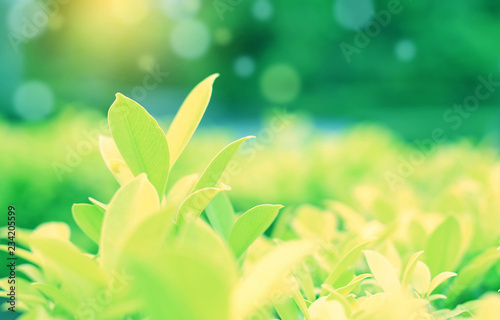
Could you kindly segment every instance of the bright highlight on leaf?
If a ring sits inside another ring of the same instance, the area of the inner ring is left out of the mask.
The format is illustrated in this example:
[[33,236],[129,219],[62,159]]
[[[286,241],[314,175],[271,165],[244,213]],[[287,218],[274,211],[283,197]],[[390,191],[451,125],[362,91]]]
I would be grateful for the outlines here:
[[213,83],[218,76],[218,74],[214,74],[204,80],[194,88],[183,103],[176,116],[171,124],[167,133],[167,139],[169,142],[170,151],[171,155],[170,168],[174,165],[180,155],[191,138],[199,124],[208,105],[211,96]]

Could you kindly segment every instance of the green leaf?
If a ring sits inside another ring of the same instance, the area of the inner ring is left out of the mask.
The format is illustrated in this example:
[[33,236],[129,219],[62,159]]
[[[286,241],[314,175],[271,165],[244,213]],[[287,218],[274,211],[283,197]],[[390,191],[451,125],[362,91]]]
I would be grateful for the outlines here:
[[100,253],[102,265],[110,272],[115,268],[125,244],[125,242],[139,224],[159,210],[159,201],[158,194],[153,186],[147,179],[145,174],[141,174],[119,189],[110,202],[107,213],[104,217],[101,233],[100,244]]
[[168,235],[173,228],[174,224],[173,219],[173,212],[167,208],[161,208],[160,211],[139,222],[135,228],[128,237],[125,242],[125,250],[132,255],[142,254],[149,259],[155,255],[163,246]]
[[177,213],[179,208],[182,203],[191,193],[193,187],[198,179],[198,174],[193,174],[182,177],[177,181],[170,189],[167,194],[165,201],[161,204],[166,207],[168,212],[173,211],[174,215]]
[[292,297],[290,296],[282,296],[284,297],[280,297],[273,300],[273,304],[278,314],[282,320],[299,320],[299,315],[297,307]]
[[417,262],[411,281],[412,286],[414,287],[416,291],[422,295],[424,295],[428,290],[430,285],[431,279],[431,274],[429,269],[426,264],[420,261],[417,261]]
[[364,253],[366,259],[369,267],[373,275],[379,284],[385,292],[389,292],[395,294],[401,294],[401,287],[396,270],[392,264],[385,257],[378,253],[374,251],[370,250],[366,250],[362,253]]
[[437,274],[444,271],[450,271],[455,269],[461,257],[457,248],[460,248],[461,244],[461,233],[460,226],[456,218],[452,216],[449,216],[435,229],[428,239],[425,251],[425,261],[429,268],[432,274]]
[[218,76],[218,74],[213,74],[205,79],[194,88],[186,98],[170,126],[166,135],[170,149],[170,168],[172,167],[188,143],[199,124],[208,105],[211,96],[213,83]]
[[[177,319],[185,319],[210,320],[215,319],[230,320],[231,305],[227,302],[231,300],[231,293],[236,283],[237,269],[229,251],[221,255],[219,250],[228,250],[214,231],[208,227],[196,228],[203,223],[199,220],[187,225],[183,231],[188,233],[185,240],[167,247],[146,263],[144,259],[139,256],[129,263],[137,280],[136,285],[143,294],[147,312],[151,320]],[[189,241],[190,236],[197,234],[207,241]],[[198,229],[194,231],[187,230],[192,227]],[[221,259],[222,255],[232,260]]]
[[428,290],[426,295],[428,296],[441,284],[448,279],[453,277],[457,276],[457,274],[453,272],[442,272],[434,278],[431,282]]
[[33,230],[30,237],[47,237],[60,239],[69,241],[70,237],[70,230],[69,226],[65,223],[61,222],[47,222],[41,224]]
[[350,294],[353,289],[357,286],[364,280],[372,276],[371,274],[361,274],[350,281],[348,285],[345,286],[338,289],[337,290],[338,293],[346,297]]
[[231,203],[228,197],[225,192],[221,192],[215,196],[205,209],[207,216],[213,228],[227,240],[228,240],[231,231],[234,223],[235,217],[234,211]]
[[291,280],[290,282],[291,290],[291,294],[295,302],[304,316],[305,320],[311,320],[308,310],[308,308],[304,298],[301,293],[299,289],[298,285],[295,281]]
[[311,271],[308,267],[309,264],[307,262],[302,266],[293,272],[295,273],[294,274],[298,283],[299,283],[299,287],[303,290],[305,297],[309,300],[314,301],[316,298],[314,284]]
[[255,240],[270,226],[277,216],[279,211],[284,206],[278,205],[259,205],[249,210],[239,217],[235,223],[229,237],[229,244],[236,257],[240,257]]
[[105,285],[105,278],[103,273],[96,261],[85,255],[75,246],[71,242],[55,238],[38,237],[33,240],[31,247],[34,254],[42,261],[44,270],[49,270],[59,277],[67,277],[63,280],[68,280],[72,279],[76,283],[78,278],[99,286]]
[[328,299],[325,297],[321,297],[313,303],[309,308],[309,313],[312,320],[323,320],[327,319],[344,320],[348,320],[344,307],[340,301]]
[[453,299],[463,291],[467,289],[473,289],[478,286],[488,270],[496,263],[500,260],[500,251],[496,248],[490,248],[485,251],[473,259],[458,272],[458,275],[452,284],[449,290],[448,297],[449,299]]
[[[40,261],[34,254],[29,251],[25,250],[20,247],[16,247],[15,252],[17,257],[25,260],[31,263],[36,265],[40,265]],[[8,246],[6,245],[0,245],[0,251],[5,251],[3,252],[9,253]]]
[[183,202],[180,206],[176,218],[176,224],[181,225],[187,220],[194,219],[200,216],[203,211],[212,199],[221,191],[230,190],[228,186],[222,184],[218,187],[214,188],[205,188],[197,191],[193,193],[187,198]]
[[412,279],[415,268],[420,257],[424,252],[425,251],[420,251],[414,254],[413,254],[408,263],[404,271],[402,279],[402,287],[405,288],[407,287],[411,279]]
[[102,157],[105,163],[118,182],[122,185],[127,183],[132,180],[134,176],[121,155],[112,137],[99,136],[99,146]]
[[107,209],[108,206],[105,204],[91,197],[88,198],[90,202],[104,214],[106,213]]
[[32,286],[38,290],[50,299],[54,303],[61,306],[63,308],[70,314],[75,314],[78,307],[78,303],[69,296],[64,294],[61,290],[53,286],[47,284],[41,283],[33,283]]
[[99,242],[102,224],[104,217],[104,215],[96,206],[88,204],[74,204],[72,207],[72,211],[73,217],[75,221],[82,231],[91,239],[97,244],[99,244]]
[[337,220],[333,213],[326,211],[324,211],[310,205],[303,205],[297,208],[295,218],[293,219],[292,226],[296,233],[303,238],[321,239],[329,243],[335,236],[337,228]]
[[164,133],[154,118],[150,116],[144,108],[134,101],[120,94],[116,94],[116,99],[110,108],[108,114],[110,128],[113,138],[120,153],[132,173],[136,176],[142,173],[146,173],[148,178],[156,189],[160,196],[164,193],[167,182],[169,167],[169,150],[166,137]]
[[[324,283],[325,285],[329,285],[335,288],[335,286],[342,286],[346,284],[342,284],[336,283],[346,271],[353,267],[353,266],[360,257],[363,250],[373,241],[370,240],[360,243],[347,252],[339,261],[325,280]],[[322,287],[321,295],[327,295],[327,290]]]
[[251,136],[248,136],[235,141],[227,146],[217,154],[205,170],[201,176],[199,180],[195,186],[192,192],[194,192],[201,189],[215,186],[222,175],[228,164],[235,154],[241,145],[247,140],[255,137]]
[[273,296],[278,294],[283,291],[283,284],[287,282],[287,277],[297,265],[301,263],[307,256],[311,254],[315,247],[314,243],[307,241],[290,241],[281,245],[259,260],[253,269],[243,276],[236,288],[233,295],[234,311],[236,314],[231,318],[240,319],[245,319],[250,315],[263,303],[267,301]]

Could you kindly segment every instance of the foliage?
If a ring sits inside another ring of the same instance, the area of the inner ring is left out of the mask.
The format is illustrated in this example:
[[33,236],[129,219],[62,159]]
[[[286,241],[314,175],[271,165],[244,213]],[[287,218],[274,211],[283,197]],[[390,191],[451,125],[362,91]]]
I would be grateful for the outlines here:
[[[427,206],[418,207],[418,193],[404,183],[391,195],[373,187],[365,186],[357,191],[355,198],[325,202],[323,206],[301,205],[285,210],[279,205],[257,205],[238,215],[226,194],[230,189],[224,175],[236,153],[249,137],[237,140],[221,150],[201,174],[187,175],[168,184],[173,163],[182,161],[182,153],[203,115],[211,93],[215,75],[206,79],[192,90],[166,134],[143,107],[119,93],[109,112],[110,137],[100,139],[101,152],[107,166],[120,185],[108,204],[93,199],[87,204],[74,204],[73,217],[84,233],[99,246],[96,254],[85,252],[71,242],[69,228],[65,223],[52,222],[44,223],[31,231],[19,229],[17,238],[22,247],[15,252],[27,262],[20,267],[18,308],[25,312],[20,319],[266,319],[390,319],[497,319],[500,297],[495,292],[500,286],[498,274],[500,251],[496,250],[500,236],[500,230],[495,230],[497,217],[489,212],[496,202],[491,196],[481,202],[468,193],[477,191],[469,183],[450,190],[464,199],[438,214],[426,212]],[[8,291],[7,279],[1,279],[0,286],[4,298]],[[451,201],[446,191],[441,201]],[[353,186],[355,182],[347,180],[346,188]],[[491,179],[492,187],[498,186],[497,180]]]

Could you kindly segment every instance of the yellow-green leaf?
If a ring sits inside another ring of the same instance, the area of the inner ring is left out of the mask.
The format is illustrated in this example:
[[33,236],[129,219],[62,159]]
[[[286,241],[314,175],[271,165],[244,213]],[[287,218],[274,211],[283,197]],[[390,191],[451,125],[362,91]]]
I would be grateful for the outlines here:
[[328,319],[343,320],[348,320],[343,305],[339,302],[335,300],[329,300],[325,297],[321,297],[313,303],[309,308],[309,313],[312,320],[324,320]]
[[240,319],[244,319],[251,314],[263,303],[283,291],[283,284],[286,283],[287,277],[295,267],[303,261],[315,248],[315,244],[307,241],[289,241],[278,247],[259,260],[253,269],[246,274],[237,286],[234,292],[233,301],[233,318]]
[[121,155],[112,137],[99,136],[99,146],[102,157],[105,163],[118,182],[122,185],[127,183],[132,180],[134,176]]
[[74,204],[72,207],[72,211],[73,217],[75,221],[82,231],[91,239],[97,244],[99,244],[102,222],[104,218],[104,215],[96,206],[88,204]]
[[448,279],[453,277],[457,276],[457,274],[453,272],[442,272],[433,279],[430,284],[429,288],[427,292],[427,296],[428,296],[441,284]]
[[365,250],[364,253],[366,259],[369,267],[373,275],[379,284],[385,292],[389,292],[395,294],[401,294],[401,285],[398,278],[396,270],[392,264],[385,257],[378,253],[374,251],[370,250]]
[[33,283],[32,286],[38,290],[50,299],[54,304],[59,305],[71,314],[75,314],[78,307],[78,302],[73,300],[71,297],[65,294],[59,289],[53,286],[47,284],[41,283]]
[[170,168],[172,167],[188,143],[199,124],[208,105],[211,96],[213,83],[218,76],[218,74],[213,74],[205,79],[194,88],[186,98],[170,126],[166,136],[169,144],[170,152]]
[[437,274],[444,271],[454,270],[460,259],[459,251],[457,248],[461,248],[461,231],[460,226],[456,218],[452,216],[449,216],[435,229],[428,239],[425,251],[425,261],[429,268],[432,274]]
[[428,291],[430,285],[431,279],[431,274],[429,269],[426,264],[418,260],[415,269],[413,273],[413,276],[410,282],[417,292],[423,295]]
[[222,184],[217,187],[213,187],[201,189],[193,193],[187,198],[183,202],[180,206],[176,218],[176,223],[181,226],[185,221],[199,217],[200,215],[215,195],[222,191],[229,190],[231,188],[227,186]]
[[236,257],[240,257],[255,240],[270,226],[277,216],[279,211],[284,206],[278,205],[259,205],[249,210],[239,217],[235,223],[229,237],[229,244]]
[[159,195],[163,195],[167,181],[169,169],[169,150],[166,137],[164,133],[154,118],[150,116],[146,110],[136,102],[120,94],[116,94],[116,99],[110,108],[108,114],[110,130],[119,152],[135,177],[141,173],[146,173],[149,180],[156,189]]
[[275,308],[278,314],[282,320],[297,320],[299,319],[299,315],[297,307],[292,297],[290,296],[284,295],[286,296],[279,297],[275,299],[272,301]]
[[413,276],[413,273],[420,257],[424,252],[425,251],[420,251],[414,254],[413,254],[408,263],[404,271],[402,279],[402,288],[406,288]]
[[88,197],[89,201],[92,202],[93,205],[100,210],[103,214],[106,213],[107,209],[108,206],[105,204],[91,197]]
[[104,218],[101,232],[100,245],[101,264],[110,272],[114,269],[119,258],[125,242],[137,226],[153,214],[159,209],[159,201],[158,194],[153,186],[147,179],[145,174],[141,174],[119,189],[112,199],[109,205],[108,210]]
[[[221,240],[216,240],[218,235],[207,227],[198,228],[203,222],[199,220],[190,222],[182,231],[187,233],[184,239],[167,247],[146,263],[142,257],[138,256],[130,262],[134,274],[138,280],[136,284],[143,294],[146,302],[146,309],[151,320],[179,319],[216,320],[230,320],[231,307],[229,303],[232,291],[236,282],[236,267],[229,251],[221,254],[220,250],[228,250]],[[201,237],[204,241],[189,239],[194,235]],[[196,230],[189,230],[192,226]]]
[[235,154],[241,145],[247,140],[255,137],[251,136],[248,136],[233,142],[227,146],[216,155],[213,159],[200,177],[192,192],[194,192],[201,189],[215,186],[222,175],[228,164]]
[[234,223],[235,217],[233,208],[231,203],[228,197],[225,192],[221,192],[215,196],[205,209],[205,211],[212,227],[227,240],[229,239],[229,236]]
[[364,280],[372,276],[371,274],[361,274],[350,281],[348,285],[345,286],[338,289],[337,290],[338,293],[346,297],[350,294],[353,289],[357,286]]
[[[324,282],[324,284],[334,287],[337,285],[341,285],[342,286],[346,284],[338,284],[337,282],[345,272],[351,268],[360,257],[362,252],[372,241],[365,241],[357,245],[351,249],[341,258],[333,269],[328,276]],[[321,295],[327,295],[327,290],[322,288]]]
[[71,277],[76,283],[78,278],[89,282],[99,286],[105,284],[105,277],[95,260],[92,259],[84,254],[75,246],[71,242],[60,239],[54,238],[39,237],[33,239],[31,246],[33,252],[42,262],[43,268],[49,270],[59,277],[67,277],[63,280],[69,280]]

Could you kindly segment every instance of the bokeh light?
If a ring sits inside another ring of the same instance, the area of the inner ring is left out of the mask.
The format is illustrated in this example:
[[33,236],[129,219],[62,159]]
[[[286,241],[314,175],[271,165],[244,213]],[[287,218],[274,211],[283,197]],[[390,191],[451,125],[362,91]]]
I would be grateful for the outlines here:
[[14,1],[7,15],[7,23],[10,31],[16,36],[25,39],[31,39],[40,35],[46,28],[50,19],[42,3],[34,0],[17,0],[19,1]]
[[166,16],[174,20],[179,20],[190,19],[196,16],[200,8],[201,4],[199,0],[161,0],[162,8]]
[[217,44],[222,45],[226,45],[232,40],[232,36],[231,32],[227,28],[221,27],[219,28],[217,28],[214,33],[214,40]]
[[178,56],[189,60],[198,58],[204,54],[208,49],[210,45],[210,34],[206,25],[201,22],[194,20],[188,20],[179,22],[173,30],[170,37],[171,44],[174,51]]
[[129,0],[125,1],[115,0],[111,0],[111,12],[115,18],[116,18],[122,23],[126,25],[135,26],[139,25],[143,20],[147,17],[151,10],[149,1],[139,0]]
[[334,4],[334,15],[338,23],[343,27],[347,29],[358,29],[364,26],[371,20],[375,10],[373,0],[336,0]]
[[255,68],[255,64],[254,60],[250,57],[248,56],[240,56],[235,60],[234,67],[236,74],[240,76],[241,77],[247,77],[251,76],[254,72]]
[[402,61],[409,61],[413,59],[416,55],[416,47],[413,41],[406,39],[402,40],[401,40],[396,44],[395,49],[395,54],[398,59]]
[[[9,49],[0,51],[0,96],[3,97],[3,101],[10,100],[17,86],[22,82],[24,70],[24,66],[23,59],[21,54],[17,54],[9,48]],[[1,109],[5,109],[10,105],[7,103],[0,103]],[[7,42],[5,45],[8,46]]]
[[301,80],[296,70],[290,66],[285,64],[276,64],[266,69],[262,75],[260,81],[260,85],[263,95],[270,101],[276,103],[286,103],[290,102],[296,98],[300,91],[301,85]]
[[268,20],[272,15],[274,10],[272,4],[269,0],[255,0],[255,1],[252,7],[252,12],[255,18],[259,20]]
[[54,108],[54,97],[51,89],[45,84],[39,81],[31,81],[23,84],[14,92],[14,111],[21,117],[26,120],[31,121],[40,120],[45,118],[53,112]]

